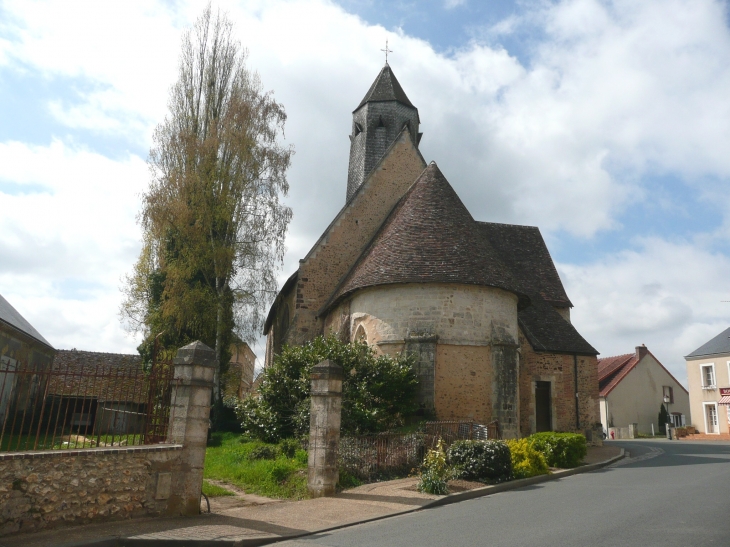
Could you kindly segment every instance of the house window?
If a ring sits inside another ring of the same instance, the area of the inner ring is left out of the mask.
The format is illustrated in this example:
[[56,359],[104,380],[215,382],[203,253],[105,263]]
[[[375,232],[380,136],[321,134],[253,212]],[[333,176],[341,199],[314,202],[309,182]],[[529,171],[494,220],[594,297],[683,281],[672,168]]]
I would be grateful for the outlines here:
[[674,404],[673,390],[673,386],[663,386],[663,397],[669,397],[669,404]]
[[705,389],[716,389],[715,370],[714,364],[710,364],[701,366],[702,388]]
[[714,434],[719,433],[718,426],[718,422],[717,407],[716,403],[704,403],[705,409],[705,427],[706,433],[710,434]]

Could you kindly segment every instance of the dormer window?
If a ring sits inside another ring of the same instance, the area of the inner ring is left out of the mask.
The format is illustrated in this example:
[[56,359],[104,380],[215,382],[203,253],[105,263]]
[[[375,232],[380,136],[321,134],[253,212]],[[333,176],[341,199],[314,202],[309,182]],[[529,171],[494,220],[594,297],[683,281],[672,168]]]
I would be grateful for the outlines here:
[[362,131],[362,126],[358,123],[357,122],[353,125],[355,125],[354,132],[354,136],[355,136],[359,135]]

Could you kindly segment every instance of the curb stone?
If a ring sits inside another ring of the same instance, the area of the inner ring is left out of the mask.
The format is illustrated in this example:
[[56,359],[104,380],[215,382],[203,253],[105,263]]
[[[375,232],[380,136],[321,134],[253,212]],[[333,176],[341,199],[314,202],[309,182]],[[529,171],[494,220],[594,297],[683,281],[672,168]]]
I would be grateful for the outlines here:
[[447,505],[554,480],[578,474],[595,471],[618,461],[625,457],[626,453],[624,449],[620,449],[620,454],[614,457],[604,461],[575,468],[558,471],[551,474],[516,480],[448,495],[434,500],[422,506],[367,519],[357,521],[305,533],[271,537],[264,537],[236,540],[203,540],[181,539],[155,539],[112,537],[83,542],[67,543],[58,547],[257,547],[274,543],[311,536],[384,519],[407,514],[426,509]]

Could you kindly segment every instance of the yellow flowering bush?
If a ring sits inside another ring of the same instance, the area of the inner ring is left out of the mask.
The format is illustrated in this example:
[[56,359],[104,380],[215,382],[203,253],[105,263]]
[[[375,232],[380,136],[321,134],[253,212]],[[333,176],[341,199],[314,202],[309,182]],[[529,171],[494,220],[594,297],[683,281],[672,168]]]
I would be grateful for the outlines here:
[[533,447],[532,441],[528,438],[516,439],[506,441],[510,451],[512,466],[512,472],[515,479],[520,479],[549,473],[548,466],[544,455]]

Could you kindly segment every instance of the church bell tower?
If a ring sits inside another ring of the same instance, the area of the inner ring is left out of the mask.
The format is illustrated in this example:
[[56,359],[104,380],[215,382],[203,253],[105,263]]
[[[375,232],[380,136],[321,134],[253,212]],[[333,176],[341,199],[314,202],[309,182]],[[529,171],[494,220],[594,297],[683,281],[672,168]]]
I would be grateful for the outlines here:
[[349,161],[347,193],[348,202],[367,176],[378,163],[390,146],[406,127],[417,148],[422,134],[418,132],[420,121],[417,108],[412,105],[387,62],[365,96],[353,113],[352,132],[350,136],[351,145]]

